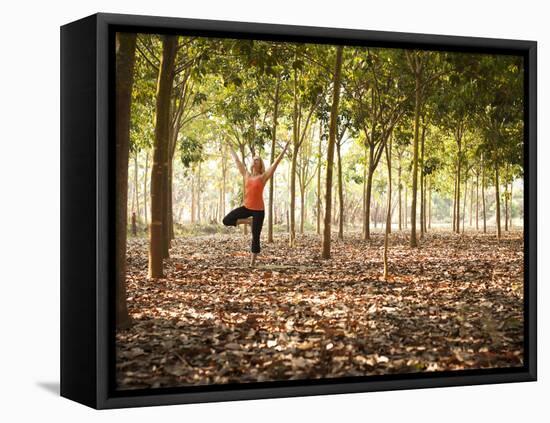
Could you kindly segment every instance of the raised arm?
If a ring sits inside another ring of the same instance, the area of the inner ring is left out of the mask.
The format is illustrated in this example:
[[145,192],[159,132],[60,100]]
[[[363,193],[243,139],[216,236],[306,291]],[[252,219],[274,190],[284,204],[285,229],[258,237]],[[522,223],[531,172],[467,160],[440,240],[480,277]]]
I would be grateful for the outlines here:
[[235,152],[234,151],[230,146],[229,149],[229,150],[236,164],[239,171],[244,178],[248,173],[245,166],[244,165],[239,159]]
[[284,156],[288,147],[290,143],[290,141],[288,141],[282,151],[272,164],[264,173],[263,180],[264,184],[272,177],[277,167]]

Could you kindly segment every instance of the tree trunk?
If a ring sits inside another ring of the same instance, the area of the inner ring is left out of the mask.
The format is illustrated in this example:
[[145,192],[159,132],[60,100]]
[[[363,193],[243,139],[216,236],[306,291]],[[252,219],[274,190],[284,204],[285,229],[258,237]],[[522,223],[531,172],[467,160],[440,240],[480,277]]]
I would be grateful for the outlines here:
[[367,225],[367,210],[369,206],[366,201],[366,196],[367,174],[367,165],[368,167],[367,158],[367,150],[365,147],[365,161],[363,175],[363,187],[362,192],[363,200],[362,217],[362,221],[363,225],[362,230],[363,236],[366,237]]
[[289,241],[289,246],[294,248],[295,242],[295,213],[296,177],[297,158],[299,145],[298,111],[298,103],[297,92],[298,88],[297,81],[297,72],[295,68],[293,74],[294,78],[293,101],[293,121],[292,138],[293,147],[290,174],[290,197],[289,201],[290,205],[290,218]]
[[291,231],[290,230],[289,217],[289,211],[287,207],[286,214],[286,220],[287,232]]
[[[169,160],[167,159],[162,167],[162,182],[161,197],[162,207],[161,205],[162,213],[162,238],[161,253],[163,258],[169,258],[169,249],[170,245],[169,230],[169,197],[170,193],[169,174],[169,166],[168,164]],[[170,154],[167,150],[166,155]]]
[[467,195],[468,193],[467,188],[468,176],[466,173],[465,178],[464,197],[463,209],[462,218],[462,233],[464,233],[465,227],[466,207]]
[[[335,195],[333,203],[332,216],[332,224],[333,226],[337,224],[338,220],[338,212],[337,214],[338,206],[338,197],[336,196]],[[338,183],[336,179],[333,180],[332,191],[333,193],[336,192],[336,188],[338,188],[334,186]]]
[[507,181],[504,185],[504,231],[508,233],[508,183]]
[[469,217],[469,226],[472,227],[473,225],[473,214],[474,194],[474,185],[472,180],[470,191],[470,192]]
[[415,120],[413,146],[413,164],[412,187],[411,219],[411,227],[410,246],[414,248],[418,246],[416,234],[416,223],[418,180],[418,164],[419,130],[419,124],[421,103],[420,82],[420,76],[417,72],[415,80]]
[[512,228],[513,209],[512,207],[513,205],[513,191],[512,193],[513,185],[513,180],[510,184],[510,192],[509,217],[510,221],[509,222],[509,230],[513,229]]
[[482,195],[481,193],[482,199],[482,205],[483,225],[483,231],[485,234],[487,230],[486,217],[486,208],[485,187],[485,166],[483,160],[483,156],[481,157],[482,163]]
[[222,192],[221,213],[220,218],[223,219],[223,218],[226,214],[226,208],[225,208],[227,188],[227,162],[226,151],[223,152],[222,163]]
[[192,224],[196,223],[195,222],[196,210],[196,192],[195,194],[196,189],[195,184],[195,178],[194,171],[191,175],[191,214],[190,219]]
[[117,33],[116,72],[115,110],[116,116],[116,148],[115,160],[116,164],[116,257],[115,263],[116,269],[116,312],[115,317],[116,327],[120,329],[127,328],[132,324],[128,312],[126,294],[126,256],[127,228],[128,177],[130,130],[131,106],[131,94],[133,89],[136,40],[136,33]]
[[402,229],[402,189],[401,174],[402,170],[401,165],[401,160],[399,156],[398,177],[398,215],[399,213],[398,227],[400,232]]
[[408,229],[408,188],[409,187],[405,186],[405,203],[404,212],[405,210],[404,225],[405,229]]
[[321,157],[322,151],[322,127],[320,124],[319,141],[318,160],[319,160],[317,168],[317,227],[317,234],[320,235],[321,233],[321,181],[322,161]]
[[201,212],[201,162],[199,162],[198,165],[197,184],[197,188],[196,192],[197,196],[197,221],[200,225],[202,219]]
[[170,248],[170,241],[175,238],[174,229],[174,224],[173,201],[173,161],[171,158],[168,163],[168,207],[167,211],[168,213],[168,245]]
[[289,246],[294,248],[295,244],[295,213],[296,179],[297,157],[296,146],[293,153],[291,164],[290,187],[290,200],[289,198],[290,206],[290,219],[289,242]]
[[343,184],[342,165],[341,158],[341,139],[336,144],[337,155],[338,177],[338,188],[339,204],[338,239],[343,241],[344,216]]
[[304,198],[305,194],[304,192],[306,188],[302,186],[302,183],[300,183],[300,230],[300,234],[304,234],[304,230],[305,210],[305,202]]
[[147,207],[148,209],[147,198],[148,196],[147,191],[148,169],[149,153],[148,149],[147,151],[146,149],[145,166],[144,172],[143,189],[143,193],[144,215],[144,222],[147,227],[148,225],[148,216]]
[[333,98],[330,119],[329,136],[327,152],[327,166],[325,212],[323,240],[322,243],[322,259],[329,259],[331,254],[330,248],[331,246],[331,224],[332,182],[333,171],[334,151],[337,125],[338,109],[339,104],[342,60],[343,46],[339,45],[336,49],[336,59],[333,83]]
[[476,172],[476,185],[475,204],[476,202],[475,211],[475,224],[476,230],[479,230],[479,170],[477,174]]
[[428,228],[431,229],[432,217],[432,178],[430,178],[429,181],[429,189],[428,208],[429,208],[428,215]]
[[456,175],[456,167],[455,169],[454,182],[453,201],[453,232],[456,232],[456,186],[457,182]]
[[[130,209],[133,214],[135,211],[135,188],[134,183],[129,181],[129,189],[131,192],[131,205]],[[131,218],[131,213],[130,216]]]
[[163,35],[162,40],[163,51],[159,71],[156,98],[155,137],[154,141],[153,164],[151,175],[151,214],[149,258],[148,274],[149,278],[164,278],[162,253],[163,241],[163,218],[162,199],[164,186],[163,181],[164,168],[166,167],[170,126],[170,112],[171,94],[174,77],[174,68],[177,45],[177,36]]
[[496,217],[497,235],[497,239],[500,240],[501,238],[501,234],[500,213],[500,203],[499,174],[499,170],[498,165],[499,164],[495,165],[495,186],[496,208]]
[[[275,160],[276,137],[278,121],[279,94],[280,82],[280,75],[276,85],[275,95],[273,117],[272,137],[271,148],[271,153],[270,162],[272,165]],[[275,175],[272,175],[269,182],[268,214],[268,238],[267,242],[272,244],[273,240],[273,212],[274,190],[274,179]]]
[[456,213],[456,233],[460,233],[460,193],[461,171],[461,140],[457,140],[458,146],[457,170],[457,180]]
[[425,230],[425,188],[424,163],[425,138],[426,126],[422,125],[421,145],[420,172],[420,183],[421,187],[420,199],[421,197],[420,206],[420,218],[421,234],[421,238],[425,237],[424,236]]
[[386,222],[384,242],[384,252],[383,256],[384,268],[384,279],[387,280],[388,276],[388,257],[389,239],[391,231],[391,200],[392,190],[391,167],[391,137],[388,144],[385,147],[387,165],[388,179],[388,192],[387,199]]
[[138,172],[138,153],[137,148],[134,157],[134,182],[135,190],[134,188],[135,195],[136,209],[136,215],[138,221],[139,219],[141,214],[140,210],[139,199],[139,193]]
[[372,185],[374,170],[374,147],[369,145],[369,161],[367,175],[366,189],[365,206],[366,204],[365,213],[365,223],[364,240],[370,240],[370,225],[371,215],[370,211],[371,207],[372,189]]

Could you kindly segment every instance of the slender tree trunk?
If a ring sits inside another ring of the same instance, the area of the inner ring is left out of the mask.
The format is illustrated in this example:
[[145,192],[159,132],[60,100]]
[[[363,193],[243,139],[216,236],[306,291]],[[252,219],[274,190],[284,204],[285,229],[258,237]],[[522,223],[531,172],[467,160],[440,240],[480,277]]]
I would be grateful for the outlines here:
[[427,182],[425,174],[422,178],[424,187],[423,186],[422,201],[422,210],[421,214],[422,216],[421,220],[422,224],[422,230],[424,234],[427,232],[427,221],[426,217],[427,211],[426,199],[427,193]]
[[461,172],[461,141],[457,141],[458,145],[457,171],[457,193],[456,202],[457,200],[456,209],[456,232],[460,234],[460,194]]
[[[169,258],[170,237],[169,220],[169,209],[170,205],[169,198],[170,194],[169,171],[169,160],[167,159],[162,167],[162,188],[161,192],[162,212],[162,238],[161,253],[163,258]],[[167,156],[170,153],[166,152]]]
[[508,183],[507,181],[504,185],[504,231],[508,233]]
[[365,213],[365,225],[364,240],[370,240],[370,227],[371,215],[370,211],[371,207],[372,189],[373,176],[374,172],[374,147],[369,146],[369,160],[367,178],[366,193],[365,202],[366,206]]
[[456,232],[456,195],[457,189],[456,191],[457,180],[457,176],[456,178],[457,172],[455,167],[454,183],[453,200],[453,232]]
[[173,199],[174,194],[173,191],[173,161],[171,158],[168,163],[168,197],[167,196],[168,202],[168,245],[170,248],[170,241],[175,238],[174,227]]
[[116,163],[116,256],[115,264],[116,268],[116,309],[115,320],[117,329],[127,328],[132,324],[128,311],[126,293],[126,252],[128,212],[128,177],[131,105],[131,95],[133,86],[136,42],[136,33],[117,33],[116,70],[116,89],[115,93],[116,133],[115,159]]
[[321,233],[321,182],[322,160],[321,156],[322,154],[322,126],[320,126],[319,138],[318,155],[318,160],[319,160],[317,168],[317,203],[316,201],[317,207],[317,234],[320,235]]
[[202,217],[201,208],[201,189],[202,191],[201,182],[201,163],[200,161],[198,165],[197,184],[197,221],[200,225]]
[[487,231],[486,212],[486,208],[485,187],[485,166],[483,160],[483,155],[482,158],[482,175],[481,188],[482,194],[481,192],[482,200],[482,205],[483,227],[483,232],[486,233]]
[[[333,196],[334,200],[332,203],[333,207],[332,212],[332,224],[333,226],[337,224],[338,220],[338,196]],[[333,178],[332,192],[335,193],[337,188],[338,187],[334,185],[337,185],[337,180]]]
[[138,151],[136,150],[134,157],[134,185],[135,189],[134,190],[135,194],[136,214],[137,219],[139,220],[141,213],[139,202],[139,191],[138,170]]
[[131,212],[134,213],[135,211],[135,197],[136,199],[135,190],[135,182],[132,182],[130,186],[131,196]]
[[368,167],[367,159],[368,155],[367,154],[367,150],[365,147],[365,163],[363,173],[363,182],[362,197],[363,195],[362,222],[363,223],[362,230],[363,236],[366,240],[367,222],[368,214],[367,210],[369,207],[369,203],[368,205],[366,197],[367,175],[367,165]]
[[338,108],[339,104],[342,60],[343,46],[339,45],[336,49],[336,59],[333,83],[333,96],[330,119],[329,136],[327,152],[327,166],[326,191],[324,229],[322,245],[322,259],[329,259],[331,255],[331,224],[332,182],[333,170],[334,152],[337,124]]
[[476,173],[476,185],[475,204],[476,202],[475,211],[475,224],[476,230],[479,230],[479,173],[480,172]]
[[[270,163],[273,164],[275,157],[276,139],[277,133],[279,100],[280,76],[279,77],[276,86],[275,95],[273,117],[271,152]],[[274,190],[274,179],[275,175],[271,176],[269,183],[268,216],[268,243],[273,243],[273,212]]]
[[344,215],[343,185],[342,165],[341,158],[341,139],[336,144],[337,157],[338,173],[338,181],[339,215],[339,219],[338,239],[343,241]]
[[289,211],[287,207],[286,214],[286,220],[287,232],[291,231],[290,230],[289,215]]
[[469,226],[472,227],[473,225],[473,214],[474,194],[474,185],[472,180],[472,183],[470,187],[470,195],[469,214]]
[[389,275],[388,268],[388,257],[389,239],[391,231],[391,202],[392,190],[391,167],[391,135],[389,141],[385,147],[387,165],[388,179],[388,192],[387,199],[386,222],[385,228],[384,247],[383,261],[384,263],[384,278],[386,281]]
[[295,245],[295,210],[296,204],[295,200],[296,192],[296,179],[297,157],[297,152],[295,146],[293,153],[291,164],[290,187],[290,221],[289,242],[289,246],[294,247]]
[[400,232],[402,229],[402,189],[401,174],[402,170],[401,165],[401,161],[399,157],[398,176],[398,215],[399,213],[398,227]]
[[405,202],[404,213],[405,211],[404,225],[405,229],[408,229],[408,188],[409,187],[405,186]]
[[290,220],[289,243],[290,248],[295,246],[295,212],[296,178],[297,158],[299,145],[298,110],[298,103],[297,92],[298,88],[297,81],[297,72],[295,68],[293,73],[294,77],[293,102],[293,128],[292,133],[293,141],[293,147],[290,174]]
[[421,234],[421,238],[425,237],[424,236],[426,226],[425,223],[425,187],[424,164],[425,137],[426,126],[422,125],[421,145],[420,172],[420,181],[421,189],[420,195],[421,199],[420,203],[420,218]]
[[227,183],[227,162],[226,151],[223,152],[222,165],[222,191],[221,214],[221,220],[226,214],[226,205]]
[[162,253],[163,241],[163,219],[162,198],[164,186],[163,181],[163,171],[166,166],[168,142],[170,129],[170,112],[171,94],[174,77],[174,68],[177,45],[177,36],[164,35],[162,39],[163,52],[160,65],[156,96],[155,138],[154,142],[153,165],[151,176],[151,212],[150,241],[148,278],[164,278]]
[[428,228],[431,229],[432,217],[432,178],[430,178],[429,181],[429,194],[428,205],[429,209],[428,216]]
[[144,175],[143,186],[143,193],[144,215],[144,219],[145,225],[149,225],[148,218],[148,211],[147,213],[148,206],[147,201],[148,195],[147,191],[148,171],[149,152],[150,151],[146,150],[145,163]]
[[191,214],[190,219],[191,217],[191,223],[193,224],[195,223],[196,209],[196,195],[195,178],[194,171],[191,177]]
[[496,209],[496,217],[497,235],[497,239],[500,240],[501,238],[501,233],[500,210],[500,195],[499,182],[500,184],[499,177],[499,170],[498,165],[499,164],[495,165],[495,187]]
[[302,181],[300,184],[300,207],[301,205],[300,214],[300,234],[304,234],[304,230],[305,210],[305,204],[304,195],[305,187],[302,186]]
[[467,189],[468,185],[467,186],[468,179],[468,175],[466,174],[464,180],[465,178],[464,195],[464,199],[462,217],[462,233],[464,233],[465,227],[466,207],[467,197],[468,193]]
[[416,216],[417,209],[418,173],[419,122],[421,110],[420,75],[417,71],[415,79],[415,123],[414,128],[413,151],[413,159],[412,192],[411,217],[411,226],[410,247],[417,247],[416,224],[417,217]]
[[512,192],[513,186],[513,180],[510,184],[510,200],[509,209],[510,207],[509,214],[509,220],[510,218],[509,225],[509,230],[513,229],[512,228],[513,209],[512,207],[513,205],[513,190]]

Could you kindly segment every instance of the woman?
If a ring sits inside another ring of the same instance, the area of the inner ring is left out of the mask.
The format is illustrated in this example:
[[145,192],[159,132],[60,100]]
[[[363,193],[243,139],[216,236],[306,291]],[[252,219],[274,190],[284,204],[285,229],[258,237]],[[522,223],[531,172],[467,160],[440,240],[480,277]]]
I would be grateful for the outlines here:
[[239,224],[251,224],[252,230],[251,257],[250,265],[254,266],[257,255],[260,251],[260,236],[263,224],[265,213],[265,209],[263,199],[263,190],[266,183],[271,178],[284,155],[290,142],[287,142],[283,150],[271,166],[266,171],[262,160],[259,156],[255,156],[249,173],[245,166],[239,159],[234,151],[230,147],[230,152],[241,174],[245,178],[244,201],[244,205],[229,212],[223,219],[223,224],[227,226],[235,226]]

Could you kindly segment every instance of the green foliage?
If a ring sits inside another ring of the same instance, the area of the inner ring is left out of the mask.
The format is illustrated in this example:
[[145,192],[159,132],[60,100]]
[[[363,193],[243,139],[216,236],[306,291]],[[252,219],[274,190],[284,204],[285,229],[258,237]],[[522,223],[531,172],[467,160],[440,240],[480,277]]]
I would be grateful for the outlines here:
[[203,146],[201,142],[196,139],[189,137],[182,137],[180,143],[180,157],[183,164],[185,168],[189,168],[192,165],[201,161],[204,159],[203,152]]
[[[419,163],[421,175],[427,177],[434,193],[434,205],[439,220],[449,213],[455,184],[457,161],[461,162],[461,179],[478,177],[485,168],[487,185],[494,184],[494,168],[498,166],[502,184],[510,184],[523,176],[524,123],[523,118],[523,58],[510,55],[480,54],[345,46],[343,54],[342,87],[337,123],[337,139],[342,157],[345,204],[362,202],[365,173],[370,163],[373,176],[373,201],[381,203],[387,192],[387,169],[377,164],[382,160],[385,144],[391,140],[394,189],[399,168],[402,188],[411,188],[412,144],[414,136],[415,75],[411,70],[411,61],[420,60],[423,64],[420,93],[422,103],[420,128],[425,130],[424,161]],[[278,171],[275,199],[287,208],[290,159],[295,155],[297,159],[296,176],[303,181],[315,181],[306,187],[307,208],[316,204],[316,174],[319,163],[325,177],[326,147],[331,116],[332,78],[335,48],[330,45],[184,36],[179,38],[172,108],[176,171],[188,178],[200,163],[209,181],[207,201],[211,207],[218,200],[221,183],[221,163],[226,160],[226,205],[239,206],[242,196],[242,184],[227,151],[229,145],[246,161],[254,154],[265,156],[270,153],[275,121],[277,126],[275,151],[279,151],[281,141],[295,140]],[[151,149],[154,136],[156,89],[161,45],[159,36],[139,33],[138,39],[133,90],[130,136],[132,153]],[[181,110],[180,125],[176,124],[177,110]]]

